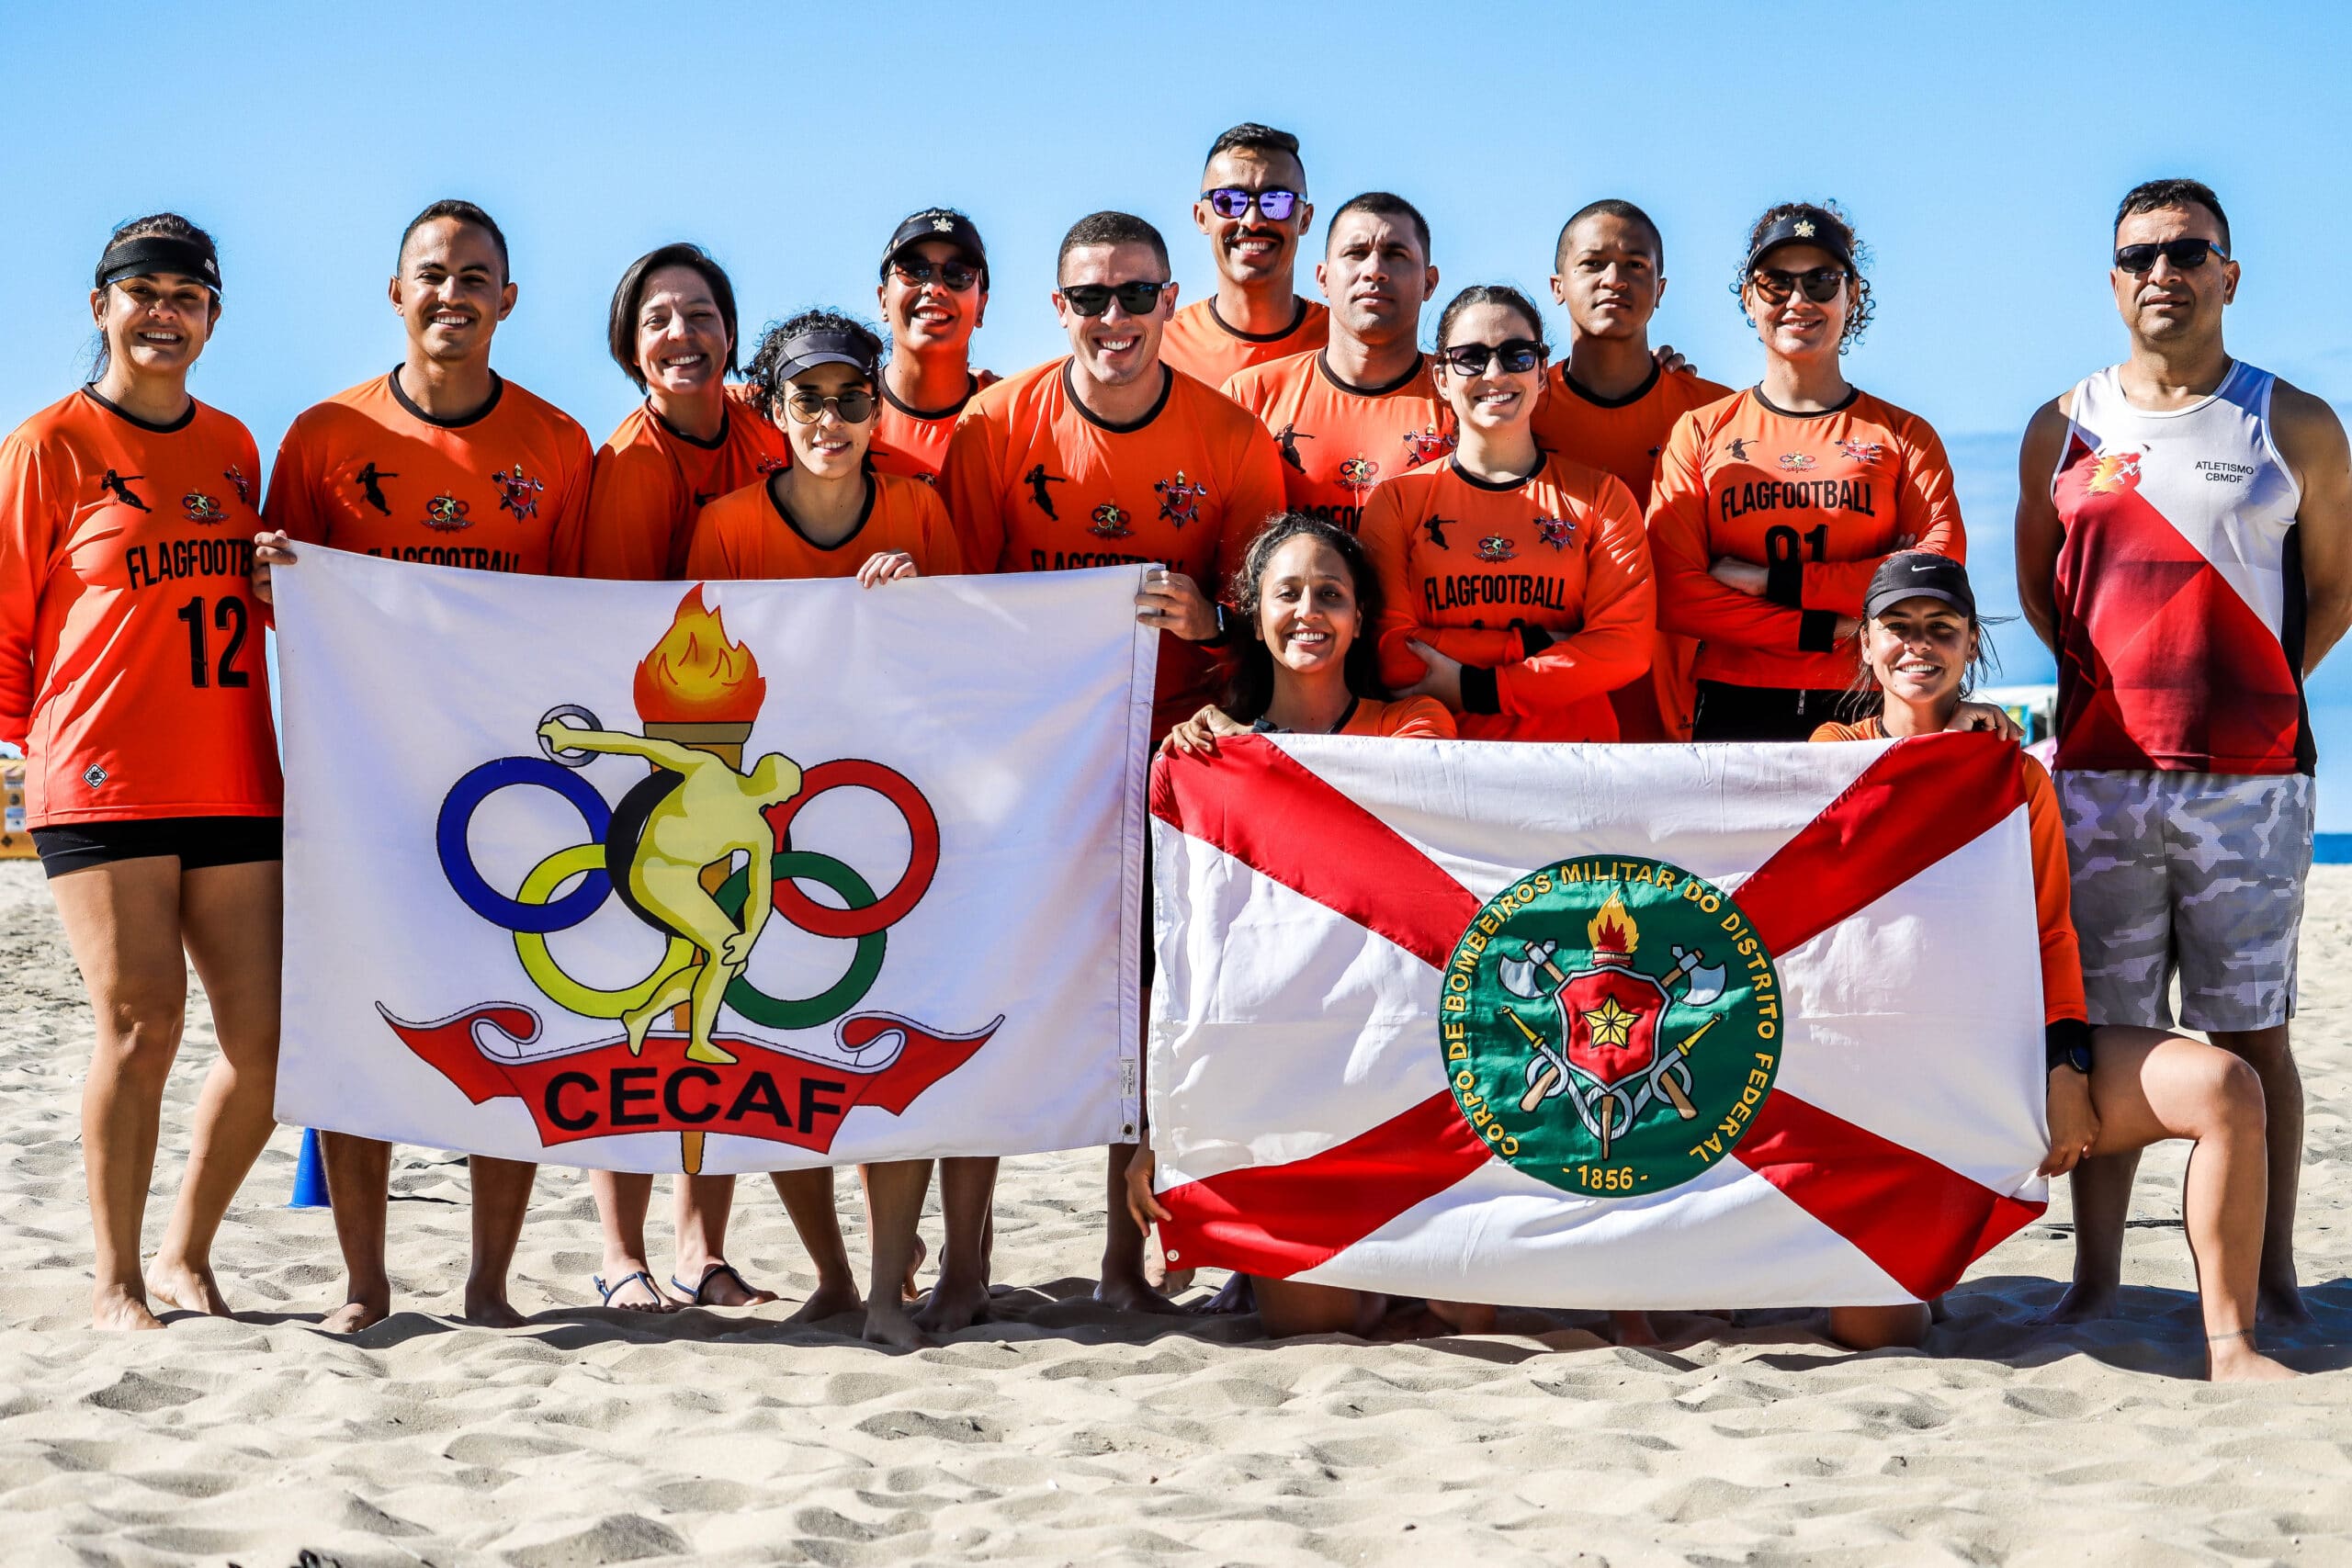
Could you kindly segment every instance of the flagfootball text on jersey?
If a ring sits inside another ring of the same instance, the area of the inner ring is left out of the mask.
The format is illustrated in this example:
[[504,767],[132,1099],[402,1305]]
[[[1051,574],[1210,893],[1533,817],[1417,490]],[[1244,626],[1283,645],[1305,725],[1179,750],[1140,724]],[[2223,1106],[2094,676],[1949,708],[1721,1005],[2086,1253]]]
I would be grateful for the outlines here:
[[2238,361],[2211,397],[2182,410],[2150,412],[2131,406],[2113,367],[2084,380],[2072,391],[2066,444],[2051,485],[2064,536],[2056,568],[2055,615],[2059,643],[2058,767],[2267,775],[2312,771],[2315,755],[2301,681],[2305,600],[2297,521],[2301,487],[2280,456],[2269,427],[2273,375]]
[[878,389],[878,419],[874,436],[872,457],[876,470],[934,482],[943,463],[957,421],[974,395],[1001,379],[994,372],[983,369],[971,373],[965,397],[948,409],[921,412],[897,399],[885,381]]
[[588,513],[594,455],[584,433],[570,416],[511,381],[494,378],[492,399],[481,411],[463,420],[444,421],[424,413],[401,389],[397,369],[315,405],[298,417],[281,443],[264,510],[269,524],[299,540],[394,559],[540,575],[577,575]]
[[0,445],[0,737],[25,749],[28,826],[165,818],[278,815],[282,797],[259,613],[250,595],[260,468],[254,439],[240,422],[198,401],[169,427],[138,421],[86,388],[31,416]]
[[964,570],[959,547],[945,509],[929,483],[901,476],[872,472],[865,510],[855,529],[837,545],[826,546],[812,542],[764,479],[706,505],[696,521],[685,561],[685,575],[695,579],[770,581],[853,576],[874,554],[899,550],[910,556],[922,576],[954,575]]
[[[1964,536],[1950,465],[1940,440],[1925,421],[1857,389],[1837,409],[1811,415],[1778,411],[1752,389],[1682,416],[1668,440],[1652,492],[1647,526],[1657,569],[1658,624],[1668,631],[1700,639],[1695,678],[1755,688],[1843,690],[1856,676],[1855,651],[1836,640],[1836,619],[1860,616],[1863,594],[1878,566],[1907,536],[1913,547],[1964,559]],[[1720,557],[1768,567],[1770,583],[1761,597],[1742,592],[1711,577],[1708,568]]]
[[1342,380],[1332,372],[1324,349],[1256,365],[1225,382],[1224,393],[1258,418],[1276,442],[1287,506],[1355,533],[1360,527],[1364,500],[1378,482],[1444,457],[1455,445],[1454,420],[1437,392],[1429,363],[1418,355],[1410,370],[1386,386],[1360,389]]
[[582,576],[638,581],[680,576],[695,516],[704,505],[790,465],[786,433],[744,403],[726,402],[721,430],[707,442],[673,429],[648,401],[631,412],[595,455],[582,552]]
[[[1730,389],[1683,370],[1669,374],[1655,368],[1640,389],[1622,398],[1602,398],[1576,382],[1563,361],[1550,371],[1532,427],[1541,446],[1618,477],[1646,513],[1658,460],[1674,423],[1684,413],[1731,395]],[[1623,740],[1689,740],[1696,705],[1692,665],[1698,647],[1694,639],[1660,630],[1655,640],[1649,681],[1630,682],[1611,694]]]
[[1161,361],[1215,389],[1249,367],[1323,347],[1329,338],[1329,318],[1328,307],[1299,298],[1293,324],[1283,332],[1269,334],[1245,334],[1227,326],[1217,313],[1212,298],[1181,308],[1170,320],[1162,336]]
[[1386,482],[1373,493],[1362,534],[1385,600],[1379,633],[1382,679],[1393,688],[1410,686],[1426,673],[1426,664],[1408,645],[1417,640],[1464,663],[1462,738],[1602,742],[1618,737],[1608,694],[1644,674],[1656,621],[1651,561],[1639,512],[1623,483],[1600,471],[1547,453],[1534,473],[1514,484],[1494,484],[1471,477],[1453,459]]
[[[1157,562],[1188,574],[1215,600],[1250,542],[1283,504],[1279,460],[1264,428],[1232,401],[1182,372],[1167,371],[1162,397],[1151,412],[1132,424],[1112,425],[1085,410],[1072,391],[1068,357],[1002,380],[973,399],[956,431],[940,479],[969,571],[1054,570]],[[1213,695],[1214,654],[1171,635],[1161,638],[1154,735],[1193,713]]]

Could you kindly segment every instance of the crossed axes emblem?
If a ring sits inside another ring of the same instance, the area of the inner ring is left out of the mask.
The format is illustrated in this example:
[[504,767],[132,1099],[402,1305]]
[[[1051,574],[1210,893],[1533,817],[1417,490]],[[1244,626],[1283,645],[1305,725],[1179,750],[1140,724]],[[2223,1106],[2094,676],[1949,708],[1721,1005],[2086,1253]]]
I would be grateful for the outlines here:
[[[1586,1129],[1600,1140],[1601,1159],[1608,1159],[1614,1136],[1621,1128],[1630,1128],[1645,1109],[1658,1099],[1669,1102],[1682,1120],[1694,1120],[1698,1113],[1689,1095],[1693,1082],[1684,1058],[1717,1021],[1712,1016],[1666,1053],[1635,1087],[1602,1084],[1572,1066],[1561,1051],[1514,1010],[1507,1006],[1500,1010],[1519,1030],[1533,1052],[1525,1067],[1529,1086],[1520,1103],[1522,1111],[1532,1111],[1547,1100],[1565,1093]],[[1555,942],[1524,943],[1521,959],[1500,959],[1497,971],[1505,989],[1529,1000],[1550,1000],[1570,979],[1555,963]],[[1703,952],[1675,945],[1676,968],[1663,985],[1688,982],[1680,999],[1687,1006],[1704,1007],[1721,998],[1726,977],[1723,965],[1706,966]]]

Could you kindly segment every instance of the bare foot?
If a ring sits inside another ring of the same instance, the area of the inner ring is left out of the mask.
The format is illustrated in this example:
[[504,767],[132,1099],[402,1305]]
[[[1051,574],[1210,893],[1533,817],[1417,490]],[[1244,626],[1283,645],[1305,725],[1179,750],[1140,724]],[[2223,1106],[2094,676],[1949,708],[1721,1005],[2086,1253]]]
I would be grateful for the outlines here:
[[952,1334],[990,1318],[990,1292],[985,1281],[977,1280],[956,1280],[944,1275],[912,1315],[914,1323],[933,1335]]
[[817,1290],[786,1321],[789,1323],[811,1324],[842,1314],[859,1311],[865,1303],[854,1281],[823,1280],[821,1276]]
[[868,1305],[862,1337],[865,1342],[903,1350],[911,1350],[928,1348],[935,1343],[908,1313],[904,1302],[888,1302],[877,1298]]
[[2070,1285],[2052,1306],[2029,1318],[2029,1324],[2039,1326],[2075,1324],[2103,1319],[2113,1314],[2117,1303],[2119,1290],[2113,1285],[2097,1286],[2077,1283]]
[[665,1314],[676,1310],[675,1304],[656,1288],[641,1261],[625,1259],[616,1264],[608,1261],[606,1273],[591,1279],[602,1300],[601,1305],[614,1310],[651,1314]]
[[529,1320],[512,1306],[503,1289],[493,1292],[487,1289],[479,1290],[469,1285],[466,1292],[462,1315],[464,1320],[476,1325],[496,1328],[512,1328],[525,1325]]
[[93,1292],[92,1319],[93,1328],[113,1331],[157,1330],[164,1326],[135,1292],[129,1287],[115,1285],[98,1287]]
[[763,1304],[779,1299],[776,1292],[750,1285],[732,1267],[722,1259],[711,1261],[695,1274],[699,1282],[697,1289],[681,1289],[677,1280],[688,1277],[683,1272],[671,1281],[670,1292],[682,1304],[729,1308]]
[[2208,1344],[2209,1380],[2215,1382],[2281,1381],[2299,1377],[2302,1374],[2260,1353],[2248,1337]]
[[903,1301],[910,1303],[917,1301],[922,1293],[917,1280],[918,1272],[927,1260],[929,1248],[919,1235],[915,1239],[914,1251],[908,1268],[902,1288]]
[[232,1313],[209,1268],[199,1268],[182,1260],[167,1261],[159,1258],[148,1272],[145,1283],[150,1299],[168,1308],[215,1315],[228,1316]]
[[2257,1320],[2275,1325],[2308,1325],[2315,1320],[2303,1302],[2298,1285],[2290,1280],[2281,1284],[2264,1283],[2259,1290],[2257,1299]]
[[1096,1285],[1092,1299],[1121,1311],[1169,1315],[1186,1315],[1185,1310],[1153,1290],[1138,1269],[1129,1275],[1108,1274]]
[[1646,1312],[1612,1311],[1610,1314],[1618,1345],[1636,1348],[1656,1346],[1661,1341]]
[[1204,1316],[1250,1314],[1257,1310],[1255,1287],[1250,1275],[1238,1271],[1231,1274],[1224,1284],[1208,1301],[1188,1309],[1195,1314]]
[[322,1318],[320,1326],[324,1332],[345,1335],[357,1333],[385,1319],[389,1314],[389,1292],[366,1298],[356,1296]]
[[1429,1313],[1454,1332],[1468,1334],[1487,1334],[1495,1331],[1497,1309],[1490,1304],[1445,1302],[1431,1298],[1426,1303]]

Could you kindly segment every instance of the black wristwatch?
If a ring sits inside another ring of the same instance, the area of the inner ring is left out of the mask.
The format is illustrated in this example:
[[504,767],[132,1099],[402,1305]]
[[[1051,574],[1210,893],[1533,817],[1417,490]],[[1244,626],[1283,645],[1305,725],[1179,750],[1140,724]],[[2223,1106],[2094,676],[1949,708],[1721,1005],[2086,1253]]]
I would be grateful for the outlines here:
[[2089,1026],[2082,1020],[2063,1019],[2047,1023],[2045,1031],[2046,1069],[2052,1072],[2063,1066],[2087,1077],[2093,1069]]

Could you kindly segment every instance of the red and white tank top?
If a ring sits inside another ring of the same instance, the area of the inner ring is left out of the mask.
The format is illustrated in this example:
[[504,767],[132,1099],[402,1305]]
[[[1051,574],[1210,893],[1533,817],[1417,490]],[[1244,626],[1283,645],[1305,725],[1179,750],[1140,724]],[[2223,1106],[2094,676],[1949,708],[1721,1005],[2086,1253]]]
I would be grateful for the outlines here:
[[2277,449],[2269,423],[2274,376],[2238,361],[2213,394],[2182,410],[2149,412],[2126,401],[2116,367],[2100,371],[2074,389],[2066,445],[2051,489],[2064,533],[2057,568],[2055,614],[2059,642],[2058,768],[2270,774],[2312,773],[2315,755],[2301,682],[2305,599],[2296,521],[2301,488]]

